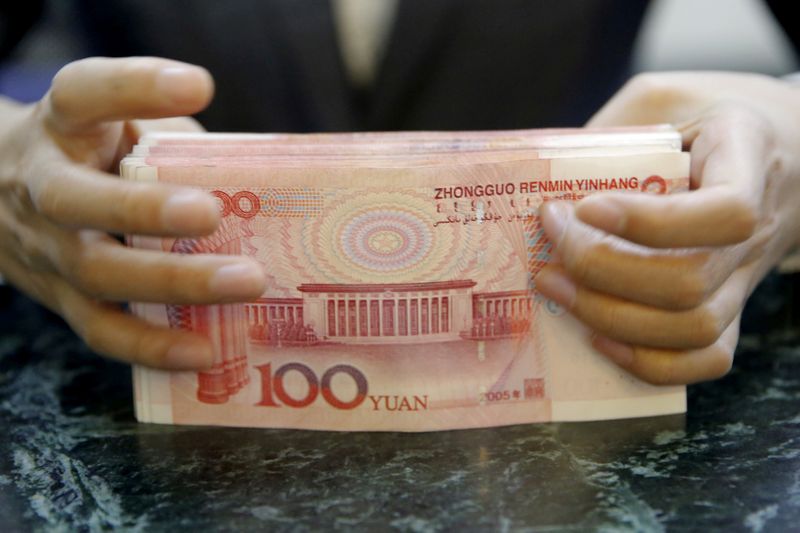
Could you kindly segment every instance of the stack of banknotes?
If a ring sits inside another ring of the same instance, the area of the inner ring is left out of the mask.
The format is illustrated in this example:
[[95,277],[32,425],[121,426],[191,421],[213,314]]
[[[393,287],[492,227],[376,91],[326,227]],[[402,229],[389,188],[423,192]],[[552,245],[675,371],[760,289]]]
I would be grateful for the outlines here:
[[186,254],[245,254],[260,262],[269,284],[259,299],[239,304],[200,306],[131,303],[132,312],[156,324],[193,331],[210,338],[216,350],[213,368],[200,372],[167,372],[134,368],[136,415],[145,422],[339,430],[428,431],[552,421],[574,421],[659,415],[685,411],[685,388],[650,386],[625,373],[591,348],[587,330],[555,303],[536,293],[536,275],[552,256],[538,212],[544,201],[571,201],[611,189],[638,194],[667,194],[688,190],[689,156],[681,151],[681,136],[668,126],[600,130],[560,129],[477,132],[410,132],[326,134],[153,134],[145,136],[120,166],[125,179],[193,186],[217,197],[223,219],[217,232],[204,238],[127,237],[130,246]]

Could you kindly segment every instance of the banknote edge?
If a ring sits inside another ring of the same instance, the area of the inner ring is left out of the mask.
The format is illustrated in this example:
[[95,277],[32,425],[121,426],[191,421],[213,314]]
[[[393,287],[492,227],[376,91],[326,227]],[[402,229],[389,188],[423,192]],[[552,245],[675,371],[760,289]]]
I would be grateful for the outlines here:
[[595,400],[583,400],[553,401],[551,409],[554,422],[568,422],[593,421],[643,417],[685,413],[687,410],[686,391],[685,387],[680,387],[680,390],[658,395],[648,396],[646,402],[641,401],[641,398],[630,398]]

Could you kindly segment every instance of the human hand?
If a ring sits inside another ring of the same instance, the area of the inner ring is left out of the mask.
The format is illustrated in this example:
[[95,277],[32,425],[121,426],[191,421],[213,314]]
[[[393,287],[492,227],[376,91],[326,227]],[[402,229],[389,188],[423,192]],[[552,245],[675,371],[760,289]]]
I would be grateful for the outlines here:
[[123,301],[205,304],[250,300],[261,295],[266,277],[257,263],[247,258],[215,255],[182,255],[127,248],[111,236],[117,234],[172,236],[202,236],[214,232],[220,222],[216,199],[200,191],[158,184],[124,181],[108,173],[130,149],[139,132],[156,124],[191,129],[192,119],[166,119],[162,122],[137,121],[194,114],[206,106],[213,95],[213,80],[203,68],[158,58],[91,58],[67,65],[55,77],[50,91],[39,103],[27,106],[0,102],[0,272],[11,283],[63,317],[94,351],[126,361],[159,368],[188,369],[211,367],[213,353],[210,341],[193,333],[156,327],[124,312],[114,303]]
[[574,207],[559,203],[542,207],[543,227],[556,248],[557,262],[543,270],[535,282],[542,294],[561,304],[593,331],[592,344],[600,352],[641,379],[656,384],[686,384],[720,377],[730,370],[737,341],[742,308],[755,286],[778,261],[800,244],[800,89],[766,76],[722,73],[668,73],[643,75],[633,79],[590,120],[589,127],[674,123],[683,134],[685,147],[691,150],[691,192],[665,196],[601,193],[582,200]]

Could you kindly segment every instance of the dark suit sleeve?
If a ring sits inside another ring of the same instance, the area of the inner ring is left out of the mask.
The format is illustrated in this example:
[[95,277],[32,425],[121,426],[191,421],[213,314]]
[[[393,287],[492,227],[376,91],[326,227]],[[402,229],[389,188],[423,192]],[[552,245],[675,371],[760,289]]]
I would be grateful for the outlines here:
[[44,0],[28,0],[24,1],[9,1],[0,3],[0,61],[5,59],[28,31],[42,15]]
[[800,55],[800,20],[796,15],[792,16],[793,9],[797,7],[797,3],[786,0],[767,0],[768,5],[785,32],[792,44],[796,54]]

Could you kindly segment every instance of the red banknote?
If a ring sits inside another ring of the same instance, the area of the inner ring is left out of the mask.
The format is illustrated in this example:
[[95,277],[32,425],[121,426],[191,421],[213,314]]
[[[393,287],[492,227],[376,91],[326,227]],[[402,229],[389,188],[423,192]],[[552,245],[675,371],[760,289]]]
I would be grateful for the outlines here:
[[609,189],[644,195],[678,193],[688,190],[689,159],[675,130],[661,126],[612,130],[533,130],[490,132],[414,132],[354,134],[155,134],[144,138],[122,165],[122,178],[196,187],[217,197],[223,220],[218,232],[205,238],[127,237],[131,246],[182,254],[243,254],[258,260],[270,282],[258,300],[232,305],[199,306],[132,303],[133,312],[155,324],[190,330],[209,337],[216,350],[213,369],[201,372],[170,372],[134,368],[136,416],[146,422],[340,430],[425,431],[565,420],[591,420],[665,414],[685,411],[684,387],[655,387],[636,380],[592,350],[585,329],[559,306],[536,293],[536,274],[551,259],[551,245],[544,237],[538,213],[543,201],[573,201]]

